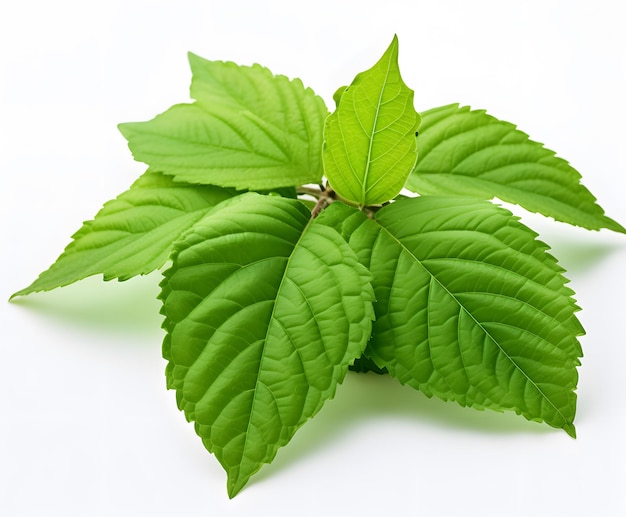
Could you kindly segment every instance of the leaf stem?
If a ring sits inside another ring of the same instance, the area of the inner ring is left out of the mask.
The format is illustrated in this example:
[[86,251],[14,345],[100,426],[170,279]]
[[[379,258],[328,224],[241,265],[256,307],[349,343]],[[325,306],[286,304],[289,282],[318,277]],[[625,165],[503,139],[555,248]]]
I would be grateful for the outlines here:
[[318,199],[324,195],[324,188],[321,184],[318,188],[311,187],[305,186],[299,186],[296,188],[296,192],[298,195],[303,194],[309,195],[314,197]]
[[334,190],[330,187],[326,187],[323,191],[318,191],[318,200],[311,213],[311,218],[313,219],[317,217],[320,213],[332,203],[336,200],[336,194]]

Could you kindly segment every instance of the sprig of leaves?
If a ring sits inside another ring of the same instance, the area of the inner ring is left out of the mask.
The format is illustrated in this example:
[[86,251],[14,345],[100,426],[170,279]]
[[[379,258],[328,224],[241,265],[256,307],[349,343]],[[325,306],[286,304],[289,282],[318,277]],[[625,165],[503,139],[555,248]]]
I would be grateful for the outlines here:
[[[213,452],[228,474],[228,495],[233,497],[333,395],[349,369],[386,373],[430,396],[481,409],[508,410],[575,435],[577,367],[582,353],[578,338],[584,331],[575,314],[578,310],[561,268],[535,233],[506,210],[488,201],[496,197],[576,226],[626,233],[623,226],[606,216],[573,167],[509,123],[455,104],[416,113],[411,90],[403,83],[398,64],[398,41],[396,36],[378,63],[335,92],[336,109],[330,116],[322,100],[299,81],[272,75],[266,68],[206,60],[190,53],[193,103],[176,105],[150,121],[119,125],[135,157],[150,167],[133,185],[81,227],[56,262],[16,296],[53,289],[95,274],[123,280],[167,266],[161,286],[167,387],[176,391],[177,402],[209,451]],[[418,194],[410,198],[400,194],[403,188]]]

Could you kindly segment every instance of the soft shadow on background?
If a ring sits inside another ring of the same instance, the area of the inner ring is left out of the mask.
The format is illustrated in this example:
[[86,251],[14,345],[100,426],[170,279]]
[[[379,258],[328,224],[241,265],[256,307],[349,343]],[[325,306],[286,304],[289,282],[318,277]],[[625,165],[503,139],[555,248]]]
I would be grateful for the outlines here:
[[[264,467],[251,481],[261,480],[277,471],[287,469],[307,456],[323,450],[333,443],[345,438],[362,424],[389,421],[401,421],[416,423],[416,439],[421,425],[433,426],[472,433],[486,433],[507,435],[519,433],[537,434],[555,432],[548,427],[529,422],[513,413],[498,413],[491,411],[478,411],[436,399],[429,399],[412,388],[401,385],[388,375],[348,373],[344,383],[338,386],[335,398],[327,402],[318,414],[301,428],[287,446],[280,449],[274,462]],[[14,299],[11,303],[15,311],[28,311],[29,316],[66,328],[80,329],[88,334],[111,337],[104,342],[115,341],[116,336],[142,336],[135,341],[145,346],[153,341],[155,350],[159,350],[164,331],[160,327],[163,317],[158,313],[162,304],[155,298],[159,292],[160,273],[156,272],[144,277],[137,277],[125,282],[103,282],[101,277],[91,277],[72,285],[43,293],[37,293]],[[100,340],[99,344],[85,343],[84,347],[103,346]],[[124,355],[124,349],[119,349],[119,354]]]
[[159,313],[161,304],[157,297],[160,291],[159,284],[161,276],[158,271],[145,276],[139,276],[123,282],[115,280],[104,282],[101,276],[93,276],[70,285],[47,292],[35,293],[13,299],[10,303],[16,306],[12,309],[28,311],[31,315],[71,327],[94,331],[102,335],[152,335],[159,333],[163,318]]
[[[604,261],[613,254],[622,250],[626,247],[623,243],[594,243],[588,242],[583,244],[579,241],[571,239],[560,239],[552,237],[549,241],[546,238],[546,243],[550,245],[550,253],[557,259],[560,265],[566,269],[564,273],[567,278],[574,279],[579,275],[587,274],[596,269],[602,268]],[[579,230],[583,232],[587,230]]]
[[602,267],[603,262],[613,254],[626,248],[623,236],[608,230],[595,231],[573,226],[536,213],[532,213],[519,206],[504,202],[496,198],[492,201],[510,211],[520,219],[522,223],[538,234],[536,239],[549,246],[548,253],[554,257],[565,270],[564,274],[566,278],[575,280],[579,276],[587,275],[593,271]]
[[[275,471],[288,470],[293,464],[343,438],[364,423],[391,420],[415,423],[417,440],[420,426],[427,426],[467,433],[510,435],[519,433],[540,434],[561,432],[546,425],[530,422],[512,412],[480,411],[426,396],[410,387],[401,385],[388,375],[360,374],[349,372],[343,384],[338,386],[335,398],[327,402],[318,414],[300,429],[288,445],[280,449],[273,463],[264,467],[251,483],[271,477]],[[163,318],[160,314],[161,303],[157,298],[161,273],[155,272],[123,282],[113,281],[103,282],[100,276],[91,277],[66,287],[13,299],[14,309],[28,311],[31,316],[66,326],[110,336],[129,335],[154,336],[154,348],[159,350],[163,332],[160,328]],[[551,246],[551,251],[568,270],[566,275],[575,277],[598,267],[611,254],[622,249],[625,245],[612,242],[610,237],[599,243],[591,241],[581,243],[579,232],[584,235],[586,231],[578,228],[572,233],[557,231],[559,223],[546,220],[546,235],[539,236]],[[138,341],[143,344],[150,341],[143,339]]]
[[[424,426],[459,434],[476,433],[505,436],[521,434],[533,435],[562,432],[546,425],[528,421],[512,412],[497,412],[489,410],[478,410],[461,406],[455,402],[447,402],[434,398],[430,399],[411,387],[403,386],[390,376],[349,372],[343,384],[338,386],[335,398],[327,402],[317,415],[298,430],[292,441],[279,451],[273,463],[265,466],[250,482],[261,481],[300,462],[309,455],[313,455],[347,438],[354,432],[368,424],[392,425],[401,421],[415,427],[415,441],[419,442]],[[372,444],[373,451],[383,444]]]

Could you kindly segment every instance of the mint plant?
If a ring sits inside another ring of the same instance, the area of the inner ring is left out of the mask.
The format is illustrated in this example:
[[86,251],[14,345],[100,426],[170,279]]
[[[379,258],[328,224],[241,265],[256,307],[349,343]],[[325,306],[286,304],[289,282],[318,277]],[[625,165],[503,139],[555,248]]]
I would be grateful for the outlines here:
[[91,275],[123,280],[165,267],[161,288],[167,387],[176,391],[177,403],[202,440],[227,471],[229,497],[233,497],[334,394],[350,369],[388,374],[426,394],[474,408],[511,411],[575,435],[577,368],[582,353],[578,338],[584,331],[575,314],[578,310],[560,266],[534,232],[509,211],[489,201],[495,197],[575,226],[626,233],[625,227],[606,216],[573,167],[509,123],[456,104],[415,112],[413,91],[402,81],[398,64],[398,41],[396,37],[379,61],[334,94],[336,109],[330,115],[322,99],[299,81],[274,74],[262,67],[206,60],[190,53],[192,103],[176,105],[149,121],[119,125],[135,158],[149,168],[126,192],[105,204],[92,221],[86,221],[54,264],[14,297],[64,286]]

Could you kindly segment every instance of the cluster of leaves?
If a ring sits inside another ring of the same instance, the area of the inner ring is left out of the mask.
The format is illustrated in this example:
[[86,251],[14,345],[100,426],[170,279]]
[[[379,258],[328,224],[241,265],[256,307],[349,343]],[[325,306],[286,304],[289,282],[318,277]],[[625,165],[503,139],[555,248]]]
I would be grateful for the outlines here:
[[[426,394],[472,407],[514,411],[530,420],[542,421],[574,436],[575,394],[582,328],[574,313],[578,310],[560,267],[534,233],[508,211],[488,201],[494,197],[587,229],[626,230],[603,212],[571,166],[511,124],[455,104],[416,113],[411,90],[403,83],[398,66],[398,42],[396,37],[379,61],[335,93],[336,110],[330,116],[323,100],[297,80],[271,74],[266,68],[205,60],[191,53],[193,103],[176,105],[149,121],[119,125],[135,158],[150,167],[128,190],[104,206],[92,221],[85,222],[56,262],[31,285],[13,296],[56,288],[95,274],[123,280],[169,265],[164,274],[160,296],[166,334],[163,346],[168,388],[176,390],[177,404],[227,472],[231,498],[332,397],[349,369],[387,373]],[[402,195],[404,187],[418,196]]]

